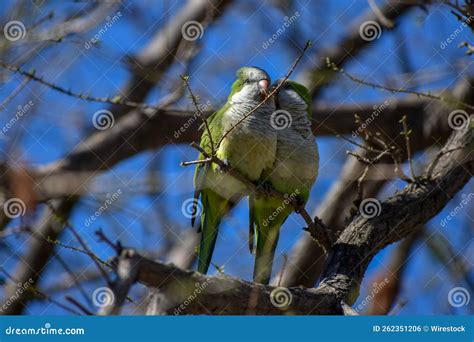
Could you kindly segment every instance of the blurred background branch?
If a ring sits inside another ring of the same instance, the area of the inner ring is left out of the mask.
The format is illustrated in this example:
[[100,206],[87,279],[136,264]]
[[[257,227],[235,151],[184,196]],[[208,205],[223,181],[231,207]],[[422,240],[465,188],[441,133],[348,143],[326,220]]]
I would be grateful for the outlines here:
[[[472,305],[454,306],[449,301],[449,288],[461,287],[473,294],[472,250],[472,160],[454,168],[439,151],[471,116],[474,96],[471,48],[474,10],[470,1],[320,1],[304,3],[290,0],[254,1],[225,0],[76,2],[59,4],[51,0],[33,1],[7,1],[0,11],[0,62],[8,68],[0,68],[0,204],[0,265],[5,276],[1,293],[3,314],[84,313],[172,314],[199,285],[216,277],[219,291],[226,289],[215,306],[209,289],[180,313],[341,313],[341,298],[360,314],[439,313],[472,313]],[[194,160],[197,153],[185,145],[198,141],[202,132],[179,75],[189,75],[203,114],[210,115],[225,102],[235,70],[242,65],[257,65],[268,71],[274,80],[283,76],[307,39],[314,43],[292,77],[309,87],[313,101],[313,127],[321,152],[320,173],[306,208],[330,227],[337,244],[328,257],[303,229],[304,222],[293,214],[285,224],[277,251],[274,284],[292,289],[292,310],[280,310],[269,301],[273,287],[261,287],[239,279],[249,279],[252,259],[245,249],[247,220],[245,203],[238,206],[226,220],[213,269],[218,275],[210,277],[184,271],[194,266],[199,235],[189,227],[183,203],[192,196],[192,171],[178,167],[182,160]],[[116,251],[93,233],[103,228],[114,245],[118,240],[135,251],[146,272],[105,282],[119,302],[99,304],[94,291],[104,286],[104,276],[90,265],[116,256]],[[426,183],[405,184],[399,174],[424,174],[435,155],[445,167]],[[382,205],[380,215],[368,221],[360,217],[362,200],[376,200]],[[63,224],[69,221],[87,244],[86,250]],[[409,210],[411,218],[397,226],[398,215]],[[437,197],[430,208],[420,207],[420,197],[425,201]],[[19,214],[6,210],[12,201],[19,205]],[[380,88],[402,89],[412,93],[382,92]],[[434,184],[440,185],[449,199],[440,194]],[[400,121],[406,115],[406,135]],[[83,99],[106,99],[98,104]],[[389,151],[379,158],[375,150]],[[421,283],[423,291],[410,286]],[[445,152],[448,157],[460,151]],[[400,208],[394,198],[404,203]]]

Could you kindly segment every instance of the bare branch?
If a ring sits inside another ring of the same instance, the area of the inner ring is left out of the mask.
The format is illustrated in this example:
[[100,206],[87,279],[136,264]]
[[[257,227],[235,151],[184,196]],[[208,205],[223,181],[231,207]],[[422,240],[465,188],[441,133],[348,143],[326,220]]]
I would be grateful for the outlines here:
[[[255,298],[255,314],[271,314],[278,315],[288,312],[302,314],[340,314],[341,311],[333,296],[327,295],[322,292],[316,292],[299,288],[290,288],[292,300],[288,308],[280,309],[271,304],[270,295],[274,287],[251,283],[224,275],[212,276],[207,276],[197,272],[185,271],[174,266],[155,262],[135,254],[130,262],[138,271],[138,280],[149,287],[164,288],[168,289],[167,294],[167,300],[174,303],[173,311],[179,314],[204,314],[227,315],[232,314],[239,315],[246,314],[250,303],[249,298]],[[199,288],[199,294],[195,300],[186,300]],[[187,306],[181,305],[186,301]]]
[[143,110],[149,109],[158,110],[160,107],[156,105],[149,105],[144,103],[140,103],[126,100],[120,96],[112,97],[114,98],[102,97],[98,97],[87,94],[82,92],[78,93],[46,80],[41,77],[36,75],[34,71],[32,72],[26,71],[21,68],[17,66],[13,65],[0,61],[0,66],[8,70],[12,71],[21,75],[31,80],[33,80],[54,90],[63,94],[83,100],[93,102],[104,103],[114,105],[120,105]]
[[370,8],[356,20],[356,22],[342,39],[329,48],[319,52],[312,59],[317,61],[315,65],[307,69],[300,74],[297,81],[308,87],[313,98],[317,98],[321,90],[334,79],[335,72],[327,69],[325,59],[328,58],[335,63],[340,68],[347,62],[358,56],[363,50],[369,46],[372,42],[364,39],[359,32],[361,26],[367,22],[373,22],[380,23],[381,16],[394,23],[399,18],[418,5],[418,1],[408,1],[390,0],[380,9],[380,13],[374,13]]
[[357,83],[396,94],[398,93],[402,93],[414,95],[420,97],[424,97],[440,101],[449,104],[463,108],[474,109],[474,106],[468,103],[458,100],[454,100],[445,96],[438,95],[401,88],[394,88],[371,82],[365,80],[357,77],[347,72],[343,69],[338,68],[335,63],[327,59],[327,64],[329,68],[336,72],[340,73],[348,78],[353,82]]
[[131,286],[136,281],[138,274],[138,269],[135,263],[135,251],[128,249],[123,249],[120,254],[117,260],[117,264],[116,268],[118,279],[112,283],[111,287],[114,294],[114,299],[98,313],[101,315],[116,315],[120,314],[121,308],[126,299]]
[[[189,81],[189,77],[187,76],[181,76],[182,79],[185,83],[186,87],[188,90],[193,104],[195,108],[195,112],[199,118],[200,118],[204,125],[208,135],[210,141],[211,149],[211,155],[215,155],[216,152],[214,143],[211,131],[206,118],[202,112],[201,108],[199,106],[198,100],[194,94],[190,86]],[[183,163],[182,166],[184,166]]]
[[[450,150],[455,146],[464,146],[463,150],[458,150],[443,155],[434,173],[433,179],[420,186],[409,184],[404,189],[381,204],[381,214],[371,219],[358,216],[345,228],[334,245],[320,287],[325,288],[331,288],[344,298],[352,293],[357,293],[365,271],[368,264],[374,255],[386,246],[414,232],[418,226],[425,223],[439,212],[458,191],[470,180],[474,172],[474,139],[472,121],[463,130],[455,131],[442,150]],[[351,298],[350,305],[356,298]],[[348,264],[347,260],[353,261]]]

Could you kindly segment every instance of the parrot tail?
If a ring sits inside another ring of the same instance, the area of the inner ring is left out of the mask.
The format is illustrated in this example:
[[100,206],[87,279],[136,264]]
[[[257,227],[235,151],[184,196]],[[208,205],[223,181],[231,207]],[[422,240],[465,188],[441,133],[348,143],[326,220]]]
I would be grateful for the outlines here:
[[201,224],[201,234],[200,245],[198,255],[198,272],[205,274],[207,273],[211,260],[218,234],[218,229],[222,219],[230,209],[230,202],[218,195],[214,192],[209,190],[205,190],[201,192],[202,205]]
[[255,260],[254,271],[253,278],[255,282],[268,285],[271,275],[274,256],[278,241],[280,228],[291,212],[291,208],[282,207],[281,201],[265,196],[256,196],[254,203],[254,217],[256,237]]
[[249,230],[248,245],[250,253],[253,254],[255,253],[254,245],[255,239],[255,227],[254,220],[255,222],[254,215],[254,207],[255,199],[253,194],[250,194],[248,199],[249,205]]

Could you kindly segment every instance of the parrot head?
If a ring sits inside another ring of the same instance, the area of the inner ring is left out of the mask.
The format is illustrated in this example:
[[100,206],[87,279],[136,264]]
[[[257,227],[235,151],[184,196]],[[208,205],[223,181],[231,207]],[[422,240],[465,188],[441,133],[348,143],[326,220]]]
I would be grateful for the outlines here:
[[236,74],[237,78],[232,86],[232,90],[229,98],[233,103],[251,101],[262,101],[268,93],[270,86],[270,77],[265,71],[257,67],[241,67]]
[[[303,113],[310,118],[312,114],[311,109],[311,98],[309,92],[307,88],[301,84],[294,81],[286,80],[285,84],[282,85],[279,90],[275,97],[276,106],[281,109],[284,109],[290,111],[294,114]],[[276,81],[273,87],[278,86],[284,80],[282,79]]]

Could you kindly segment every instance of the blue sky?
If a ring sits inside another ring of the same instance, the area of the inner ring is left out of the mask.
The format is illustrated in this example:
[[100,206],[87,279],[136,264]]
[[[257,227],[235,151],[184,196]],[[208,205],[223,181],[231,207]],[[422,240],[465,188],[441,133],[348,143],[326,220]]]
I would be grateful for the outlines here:
[[[366,1],[337,1],[296,1],[293,13],[298,12],[298,19],[265,50],[262,45],[283,25],[285,14],[272,6],[270,1],[236,1],[219,21],[205,30],[201,43],[202,49],[190,65],[189,73],[192,87],[203,103],[210,102],[214,109],[224,103],[237,68],[244,65],[256,65],[268,71],[273,80],[282,77],[298,54],[296,46],[303,46],[307,38],[314,43],[294,74],[315,63],[314,54],[322,49],[333,45],[350,30],[358,17],[368,6]],[[111,257],[112,251],[96,239],[93,232],[100,227],[110,236],[118,236],[124,244],[142,251],[156,251],[163,247],[163,230],[156,227],[157,222],[165,222],[159,211],[163,212],[171,230],[177,234],[191,228],[181,212],[182,202],[192,196],[193,169],[180,167],[179,162],[196,158],[196,152],[188,146],[169,145],[158,151],[144,152],[117,165],[96,183],[103,191],[84,197],[74,211],[71,221],[87,240],[94,252],[103,258]],[[98,46],[88,50],[83,45],[96,34],[101,25],[82,34],[68,37],[62,42],[37,51],[32,59],[22,66],[26,69],[34,69],[46,79],[77,92],[86,91],[96,96],[115,96],[131,74],[124,57],[136,54],[147,44],[155,32],[182,7],[182,1],[136,1],[127,3],[120,10],[122,16],[102,37]],[[448,88],[460,80],[460,73],[473,75],[472,59],[456,46],[464,40],[472,40],[472,33],[465,29],[443,50],[439,46],[461,25],[445,6],[429,6],[427,12],[417,8],[404,16],[395,30],[386,32],[346,66],[345,70],[380,84],[403,84],[402,74],[411,69],[417,81],[413,89],[424,91]],[[32,99],[35,110],[14,131],[23,133],[10,151],[5,150],[11,135],[0,142],[3,161],[12,158],[32,166],[44,165],[63,157],[84,138],[84,134],[92,129],[92,116],[96,111],[108,107],[101,104],[86,102],[61,94],[31,81],[24,91],[11,102],[0,115],[0,125],[7,123],[18,107]],[[408,263],[401,296],[408,301],[398,314],[432,314],[434,309],[440,314],[467,313],[463,308],[454,311],[446,302],[447,293],[453,286],[464,286],[452,280],[444,267],[437,262],[424,243],[420,242]],[[227,274],[250,280],[254,258],[241,246],[247,235],[247,204],[242,202],[223,225],[214,256],[214,263],[224,266]],[[439,222],[462,200],[461,195],[473,192],[472,180],[428,226],[430,230],[443,233],[471,268],[474,254],[472,202],[444,228]],[[306,206],[313,212],[337,177],[346,158],[345,152],[355,148],[341,139],[318,136],[321,165],[320,174]],[[379,90],[361,86],[340,78],[324,91],[319,101],[348,104],[383,101],[392,95]],[[51,22],[58,22],[68,14],[84,13],[88,5],[83,2],[53,2],[39,8],[31,7],[31,13],[22,19],[28,28],[52,10],[56,14]],[[304,233],[302,219],[294,214],[284,225],[278,247],[275,270],[281,266],[284,256]],[[0,249],[0,265],[11,271],[22,252],[24,237],[8,237]],[[169,71],[165,80],[145,100],[154,104],[168,92],[184,69],[177,62]],[[374,258],[365,277],[360,300],[366,296],[365,290],[390,257],[395,245],[387,248]],[[112,193],[119,188],[125,193],[111,208],[89,227],[84,226],[85,219],[94,213],[104,200],[105,193]],[[166,186],[164,193],[148,195],[134,192],[136,184],[150,176],[150,169],[159,175],[159,181]],[[75,271],[92,269],[90,259],[61,248],[60,253]],[[0,97],[5,98],[23,80],[19,75],[1,74]],[[65,314],[63,310],[51,304],[38,301],[28,307],[28,314]],[[56,282],[63,269],[53,260],[40,283],[45,288]],[[33,47],[20,44],[12,53],[0,58],[14,64],[15,58]],[[381,193],[383,199],[405,184],[396,180]],[[5,21],[18,19],[7,11],[15,1],[8,1],[1,12]],[[78,290],[72,289],[53,295],[59,301],[67,294],[78,297]],[[76,244],[70,233],[65,231],[60,242]],[[100,281],[85,283],[86,288],[93,289],[102,285]],[[401,49],[406,51],[409,63],[401,59],[397,53]],[[188,99],[184,98],[176,106],[191,108]],[[417,156],[417,163],[426,161],[425,156]],[[53,24],[47,21],[41,28],[46,28]],[[118,178],[130,185],[121,184]]]

